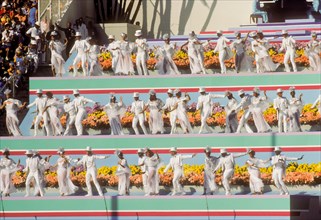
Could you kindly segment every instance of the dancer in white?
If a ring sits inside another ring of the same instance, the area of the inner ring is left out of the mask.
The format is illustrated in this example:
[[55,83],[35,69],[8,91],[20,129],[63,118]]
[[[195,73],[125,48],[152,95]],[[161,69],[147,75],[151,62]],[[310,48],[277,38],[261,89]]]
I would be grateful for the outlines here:
[[266,166],[265,164],[269,162],[269,160],[264,161],[255,157],[255,151],[250,149],[248,153],[250,157],[246,162],[247,169],[250,176],[249,183],[250,188],[253,195],[260,194],[258,195],[263,194],[264,185],[262,180],[261,177],[260,168],[262,168]]
[[211,156],[212,150],[210,147],[206,147],[204,150],[205,155],[204,178],[204,190],[203,195],[205,195],[208,193],[210,193],[210,195],[213,195],[215,191],[217,191],[218,188],[215,181],[215,175],[214,171],[219,162],[219,158],[215,157],[216,156]]
[[81,64],[84,77],[85,76],[87,76],[87,68],[86,64],[87,60],[87,53],[90,47],[89,43],[85,40],[81,40],[82,35],[81,34],[80,32],[76,32],[76,36],[75,34],[76,40],[73,47],[72,47],[70,51],[70,56],[75,50],[77,53],[77,54],[73,62],[73,69],[74,73],[73,76],[75,77],[77,74],[77,65],[81,60]]
[[145,162],[147,173],[148,178],[147,181],[147,188],[148,190],[145,196],[155,195],[159,195],[159,184],[160,178],[159,180],[159,175],[158,171],[162,164],[158,154],[153,152],[149,148],[145,148],[145,152],[146,156]]
[[120,52],[118,59],[118,62],[115,71],[116,74],[132,75],[136,74],[135,73],[133,65],[131,58],[131,54],[133,50],[133,43],[127,41],[127,35],[126,33],[122,33],[121,35],[121,39],[122,40],[118,41]]
[[50,169],[50,165],[49,161],[51,157],[51,155],[47,157],[43,158],[40,154],[38,150],[34,150],[33,153],[34,153],[33,156],[39,158],[39,168],[38,166],[39,173],[40,185],[39,185],[35,187],[34,196],[41,196],[40,192],[42,188],[43,192],[44,191],[45,185],[45,171],[49,169]]
[[296,42],[293,38],[292,36],[289,36],[287,30],[283,30],[282,33],[283,39],[281,49],[280,47],[279,52],[281,52],[285,50],[284,63],[286,72],[291,72],[288,62],[291,61],[292,67],[294,72],[297,72],[297,67],[295,62],[296,50]]
[[237,113],[235,112],[235,108],[236,108],[238,104],[236,99],[234,98],[232,93],[230,91],[226,91],[225,94],[225,95],[228,99],[228,101],[225,107],[224,108],[226,115],[226,120],[225,133],[235,133],[237,130],[238,126]]
[[125,113],[126,111],[126,107],[123,102],[121,96],[119,102],[116,102],[116,98],[113,94],[112,96],[111,94],[110,101],[106,106],[105,104],[104,108],[103,108],[108,116],[111,130],[111,135],[124,135],[123,131],[122,130],[121,119]]
[[269,38],[265,38],[263,32],[260,30],[258,30],[257,34],[258,40],[261,46],[263,46],[260,48],[266,51],[262,53],[266,55],[265,57],[264,55],[263,62],[263,67],[264,67],[263,71],[270,72],[275,72],[279,66],[281,64],[275,64],[269,54],[269,49],[272,47],[270,43],[269,42],[273,39],[279,38],[277,37]]
[[311,109],[317,107],[317,108],[319,112],[320,115],[321,113],[321,94],[319,94],[319,96],[315,101],[311,107]]
[[97,44],[96,46],[95,40],[90,37],[86,39],[89,43],[88,57],[89,75],[89,76],[98,75],[102,75],[102,71],[100,67],[99,60],[98,62],[98,57],[100,53],[100,48]]
[[300,158],[294,158],[288,157],[281,155],[281,148],[279,147],[275,147],[274,152],[275,152],[275,156],[273,156],[270,158],[273,169],[272,178],[276,186],[279,190],[280,191],[280,195],[289,195],[289,192],[284,182],[283,181],[283,177],[285,177],[286,173],[286,161],[295,161],[300,160],[303,158],[303,154]]
[[173,96],[173,91],[172,89],[168,89],[167,94],[168,94],[168,98],[166,100],[165,104],[162,109],[162,111],[163,109],[165,114],[169,113],[170,117],[171,130],[170,134],[175,134],[177,131],[176,121],[177,119],[177,110],[173,110],[176,104],[176,97]]
[[180,193],[182,195],[186,195],[186,193],[183,188],[179,181],[182,176],[183,178],[184,173],[183,168],[183,160],[186,159],[192,158],[196,156],[196,154],[189,155],[185,155],[177,154],[177,149],[176,147],[172,147],[170,150],[171,156],[172,156],[169,163],[164,170],[164,174],[165,173],[171,168],[173,169],[174,175],[172,183],[173,183],[173,191],[172,196],[176,195]]
[[303,94],[301,93],[297,99],[295,96],[296,92],[295,91],[295,87],[290,87],[289,89],[291,97],[289,100],[288,112],[289,118],[289,128],[288,128],[290,132],[300,132],[302,131],[300,121],[301,109],[302,111],[303,105],[302,98]]
[[277,98],[274,99],[274,103],[273,105],[277,112],[278,126],[278,131],[279,133],[288,131],[288,111],[289,103],[286,97],[283,97],[283,90],[279,88],[278,90],[277,88]]
[[128,165],[127,161],[124,157],[122,152],[118,150],[115,152],[119,159],[118,162],[118,164],[116,172],[116,176],[118,176],[118,195],[122,196],[127,195],[129,195],[130,191],[129,193],[130,181],[131,171]]
[[26,108],[25,107],[27,103],[21,104],[22,103],[18,100],[13,98],[12,95],[12,91],[8,89],[4,91],[5,96],[6,94],[6,99],[0,107],[0,109],[1,111],[4,107],[6,110],[6,126],[8,131],[10,135],[17,136],[22,136],[22,134],[19,127],[20,122],[17,116],[18,111],[24,108]]
[[143,110],[144,113],[148,107],[150,112],[149,119],[149,127],[152,134],[156,134],[159,133],[163,134],[164,132],[164,125],[161,111],[164,104],[162,100],[156,97],[156,93],[154,90],[150,90],[149,93],[150,97],[145,106]]
[[252,114],[254,122],[255,125],[258,133],[262,133],[271,132],[271,128],[266,121],[264,117],[263,113],[269,106],[268,98],[266,94],[266,91],[264,91],[264,95],[262,98],[260,95],[260,89],[256,87],[256,88],[253,89],[253,95],[251,99],[251,104],[249,107],[249,109]]
[[51,34],[51,40],[49,44],[49,48],[51,52],[51,67],[53,74],[53,76],[58,76],[62,77],[63,74],[65,74],[65,68],[64,70],[65,61],[63,57],[62,58],[62,53],[66,48],[68,42],[66,38],[64,45],[56,38],[57,34],[57,32],[53,31]]
[[58,115],[59,110],[58,109],[58,108],[60,104],[61,103],[59,99],[55,98],[51,92],[47,92],[46,95],[46,105],[43,111],[43,115],[44,114],[47,112],[49,114],[50,122],[52,126],[53,130],[53,135],[58,136],[63,135],[63,128],[61,124],[60,119]]
[[246,44],[249,34],[250,33],[247,34],[245,38],[241,38],[241,33],[239,32],[235,32],[236,40],[233,41],[231,45],[231,47],[235,54],[235,69],[238,74],[240,71],[244,71],[251,72],[252,70],[252,66],[250,62],[249,63],[249,58],[246,54],[245,50]]
[[206,71],[204,67],[203,60],[204,60],[203,49],[202,50],[203,45],[198,39],[194,31],[193,31],[189,33],[189,38],[187,42],[182,45],[180,49],[182,50],[183,47],[187,45],[188,47],[188,55],[190,63],[191,74],[197,74],[201,73],[206,74]]
[[115,41],[115,36],[113,35],[109,35],[108,38],[109,43],[107,49],[111,54],[112,56],[112,68],[114,72],[115,74],[116,72],[116,67],[118,64],[119,59],[120,55],[119,45],[117,41]]
[[144,149],[138,149],[137,153],[138,155],[138,166],[139,166],[141,170],[142,180],[143,188],[146,195],[148,192],[148,187],[147,183],[148,173],[147,173],[145,161],[146,161],[146,156],[144,154]]
[[5,197],[9,197],[11,193],[15,192],[15,188],[13,183],[12,181],[12,177],[15,172],[19,170],[20,162],[20,160],[18,160],[18,163],[14,163],[16,162],[8,156],[10,156],[10,151],[7,147],[2,150],[3,156],[0,161],[0,193],[4,195]]
[[146,63],[148,54],[147,55],[148,47],[147,40],[143,38],[142,37],[142,32],[141,30],[137,30],[135,33],[135,35],[137,38],[135,42],[135,43],[137,50],[136,59],[136,63],[138,74],[139,75],[149,75],[149,72],[148,72]]
[[248,123],[248,121],[251,115],[251,112],[249,111],[249,107],[251,104],[251,100],[252,96],[248,94],[245,94],[244,90],[239,90],[238,93],[241,99],[240,103],[235,107],[235,112],[242,110],[244,111],[242,116],[239,122],[236,133],[241,133],[241,130],[244,126],[248,133],[253,133],[253,132]]
[[136,135],[138,135],[140,134],[138,129],[137,127],[138,121],[142,129],[144,134],[148,134],[144,122],[145,124],[145,115],[143,111],[144,107],[145,106],[143,101],[139,99],[139,93],[135,91],[133,95],[134,101],[131,106],[131,112],[134,113],[134,117],[132,123],[132,127],[134,130]]
[[74,97],[73,103],[75,107],[76,112],[75,125],[77,130],[77,134],[78,136],[83,135],[83,130],[82,121],[86,116],[87,114],[85,109],[85,105],[88,103],[97,103],[92,100],[81,96],[80,95],[79,90],[75,89],[74,91],[73,89],[73,94],[75,98]]
[[207,133],[212,133],[214,132],[212,128],[210,128],[207,124],[207,118],[211,117],[212,113],[213,103],[212,104],[212,99],[219,98],[223,98],[226,96],[224,95],[220,95],[208,93],[206,92],[205,88],[199,88],[199,91],[200,95],[198,98],[196,109],[201,111],[201,126],[199,132],[199,134],[203,133],[204,129]]
[[66,95],[64,97],[63,95],[64,106],[63,106],[66,116],[66,129],[64,133],[64,136],[71,135],[71,130],[72,126],[75,126],[76,113],[76,109],[74,103],[70,101],[70,97]]
[[88,192],[86,196],[92,196],[92,189],[90,181],[92,179],[93,182],[98,192],[99,196],[103,196],[103,193],[101,188],[97,180],[97,170],[95,161],[98,159],[105,159],[109,157],[110,156],[102,156],[94,155],[90,146],[88,146],[87,145],[86,150],[87,155],[84,155],[81,160],[80,159],[77,163],[77,165],[83,165],[86,171],[86,184]]
[[57,167],[57,176],[59,188],[60,196],[64,196],[68,195],[73,194],[78,190],[78,187],[77,187],[72,183],[70,175],[71,169],[71,165],[72,159],[68,156],[65,155],[65,151],[64,148],[59,148],[57,152],[59,154],[59,158],[57,159],[57,163],[52,167]]
[[221,156],[218,164],[214,170],[214,173],[221,168],[222,168],[223,175],[222,179],[223,178],[222,182],[226,193],[226,195],[231,195],[231,190],[229,182],[231,178],[232,178],[234,174],[235,162],[235,158],[247,155],[248,152],[244,153],[236,154],[228,153],[226,149],[222,149],[220,150]]
[[228,48],[228,43],[231,41],[224,36],[223,37],[223,32],[220,30],[218,30],[217,33],[218,38],[216,46],[214,50],[214,54],[215,53],[219,52],[219,61],[222,75],[227,73],[226,67],[224,61],[231,58],[231,52],[229,46]]
[[163,74],[162,75],[166,74],[173,75],[177,75],[181,74],[178,69],[175,63],[172,58],[174,54],[176,46],[176,43],[175,45],[171,43],[170,42],[170,37],[168,34],[164,34],[163,37],[164,43],[165,43],[163,47],[159,47],[158,46],[157,51],[159,58],[159,59],[156,65],[156,69],[158,69],[159,74]]
[[321,72],[321,59],[319,53],[320,55],[321,49],[321,42],[317,40],[317,36],[316,32],[312,32],[311,36],[312,38],[307,45],[305,52],[309,59],[310,65],[310,66],[314,72],[315,71]]
[[33,102],[27,106],[28,109],[34,106],[36,106],[36,114],[37,114],[36,118],[34,122],[34,136],[37,136],[38,132],[38,128],[41,121],[43,119],[45,131],[47,136],[50,136],[52,132],[51,125],[50,127],[49,120],[49,115],[46,111],[45,113],[44,111],[46,104],[46,100],[48,100],[44,97],[41,89],[37,89],[36,93],[37,95],[37,97],[34,102]]

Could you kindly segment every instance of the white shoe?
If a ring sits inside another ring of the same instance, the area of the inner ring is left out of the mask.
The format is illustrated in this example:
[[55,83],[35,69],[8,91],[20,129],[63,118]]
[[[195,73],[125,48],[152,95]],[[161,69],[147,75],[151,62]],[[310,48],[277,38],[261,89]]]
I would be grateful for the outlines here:
[[285,195],[289,195],[289,192],[286,192]]
[[170,195],[173,196],[178,195],[176,194],[178,193],[174,192]]
[[186,192],[183,191],[181,194],[182,195],[186,195]]
[[226,195],[228,196],[231,195],[231,192],[226,192],[225,196]]
[[143,196],[150,196],[152,194],[149,193],[147,193]]
[[285,195],[285,193],[283,192],[281,192],[280,195]]
[[87,194],[84,196],[88,197],[93,195],[92,194]]
[[23,197],[29,197],[29,194],[27,194]]

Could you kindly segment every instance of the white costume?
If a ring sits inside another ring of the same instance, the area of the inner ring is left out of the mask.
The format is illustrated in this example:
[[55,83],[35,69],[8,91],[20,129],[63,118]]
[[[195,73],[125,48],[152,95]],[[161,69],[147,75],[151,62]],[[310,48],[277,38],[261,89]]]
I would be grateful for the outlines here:
[[321,60],[320,55],[319,55],[321,50],[320,49],[320,42],[316,40],[312,40],[307,44],[306,55],[308,56],[310,64],[310,66],[314,72],[315,71],[321,72]]
[[141,100],[136,100],[138,101],[134,101],[131,106],[131,112],[134,113],[134,117],[132,123],[132,127],[134,130],[136,135],[139,135],[139,131],[137,127],[138,121],[142,129],[144,134],[148,134],[148,133],[145,126],[144,121],[145,123],[145,115],[143,111],[144,107],[144,102]]
[[26,159],[26,166],[24,170],[26,173],[27,171],[26,186],[26,197],[29,196],[30,192],[30,184],[32,179],[34,178],[35,186],[34,185],[35,193],[36,195],[39,190],[40,196],[44,196],[44,192],[42,184],[41,171],[42,169],[41,160],[38,156],[34,156]]
[[136,62],[137,72],[138,70],[138,75],[149,75],[149,72],[148,72],[146,63],[147,59],[147,55],[148,45],[146,39],[136,39],[135,43],[137,48]]
[[22,106],[20,101],[16,99],[10,98],[4,101],[4,102],[6,110],[6,126],[8,130],[9,134],[11,134],[14,136],[22,136],[22,134],[19,127],[19,120],[17,116],[17,113],[20,107]]
[[50,98],[46,98],[46,107],[48,107],[47,111],[49,115],[51,125],[52,125],[54,131],[54,135],[62,135],[63,133],[63,128],[61,124],[60,119],[58,116],[58,107],[60,103],[60,101],[56,98],[52,97],[54,98],[48,99]]
[[245,47],[245,43],[244,39],[240,38],[233,41],[231,45],[231,48],[235,50],[236,54],[235,55],[235,66],[237,73],[240,72],[252,72],[252,65],[251,58],[246,54]]
[[216,167],[218,164],[219,160],[217,157],[211,156],[210,157],[206,156],[205,158],[204,175],[204,192],[210,192],[212,193],[216,191],[217,190],[217,186],[215,180],[215,175],[214,171]]
[[88,103],[95,103],[94,101],[86,98],[82,96],[77,96],[79,97],[75,97],[73,101],[76,111],[75,125],[77,130],[77,134],[78,136],[83,135],[83,130],[82,121],[86,116],[87,114],[85,109],[85,105]]
[[149,109],[150,113],[149,118],[149,127],[152,134],[157,134],[158,132],[163,133],[164,133],[164,125],[162,116],[162,112],[160,111],[164,105],[164,104],[161,99],[157,99],[153,101],[149,100],[148,101],[146,104],[146,105]]
[[203,72],[203,74],[206,74],[203,63],[203,56],[199,47],[196,43],[198,40],[196,36],[192,37],[191,36],[188,40],[188,55],[190,63],[191,74],[195,74]]
[[173,55],[175,51],[175,47],[173,44],[169,44],[165,43],[163,47],[157,49],[157,52],[159,56],[159,59],[156,65],[156,69],[158,69],[159,74],[165,75],[163,74],[175,75],[179,75],[180,73],[175,63],[172,58]]
[[115,71],[116,74],[119,74],[132,75],[135,73],[133,65],[131,58],[131,53],[133,49],[133,44],[127,41],[119,41],[118,43],[120,50],[120,51],[117,64]]
[[57,172],[57,176],[59,188],[60,195],[69,195],[74,193],[77,191],[78,187],[77,187],[72,183],[70,175],[70,168],[71,170],[70,164],[72,160],[69,156],[60,157],[62,156],[60,156],[57,161],[57,167],[58,165]]
[[82,69],[84,77],[85,76],[87,76],[87,69],[86,65],[87,59],[87,54],[86,54],[90,47],[89,43],[85,40],[76,40],[73,47],[71,48],[70,53],[71,55],[75,50],[77,53],[77,54],[73,62],[73,66],[74,76],[76,76],[77,72],[77,65],[81,60]]
[[129,194],[129,190],[130,182],[131,171],[129,167],[126,159],[120,159],[119,161],[121,164],[122,165],[118,164],[116,172],[116,176],[118,176],[118,194],[122,196],[123,195]]
[[116,67],[117,67],[120,55],[120,49],[119,51],[120,47],[119,49],[120,46],[118,42],[116,41],[114,41],[110,43],[109,44],[107,48],[107,50],[111,53],[112,57],[112,68],[114,72],[115,74],[116,72]]
[[111,129],[111,135],[124,135],[121,124],[121,119],[126,110],[125,107],[125,106],[121,100],[120,102],[114,103],[111,102],[104,106],[104,109],[107,115],[108,115],[110,127]]
[[297,98],[294,97],[293,99],[292,96],[289,100],[288,113],[290,119],[289,124],[289,128],[287,129],[291,132],[300,132],[302,131],[301,127],[300,120],[301,111],[303,107],[303,104],[301,100]]
[[181,98],[176,98],[176,103],[177,107],[176,111],[177,115],[177,119],[179,120],[181,127],[185,134],[186,133],[193,133],[192,127],[189,120],[187,113],[186,107],[189,100],[189,98],[187,97],[179,97]]
[[62,51],[65,50],[66,47],[58,40],[53,40],[55,41],[50,41],[49,46],[49,47],[51,51],[51,62],[52,68],[55,72],[56,76],[60,75],[61,77],[64,73],[65,75],[65,68],[64,70],[65,61],[63,57],[62,56]]
[[230,98],[232,99],[228,99],[228,103],[226,105],[224,109],[225,109],[226,117],[226,122],[225,133],[235,133],[237,130],[238,126],[237,113],[234,111],[238,104],[236,99],[234,98]]
[[[200,134],[202,133],[204,129],[209,133],[212,133],[213,131],[207,124],[207,118],[211,117],[212,113],[212,99],[219,98],[223,98],[226,96],[224,95],[219,95],[208,93],[203,94],[205,95],[200,95],[198,98],[196,109],[201,111],[201,125],[199,133]],[[205,92],[205,90],[201,90],[199,91]]]
[[34,122],[34,135],[37,136],[39,123],[40,123],[42,119],[44,122],[44,126],[46,133],[47,137],[51,135],[51,128],[49,122],[49,116],[48,112],[43,112],[46,105],[47,105],[46,100],[48,100],[44,97],[37,97],[34,102],[33,102],[26,107],[28,108],[32,108],[30,107],[36,106],[36,118]]
[[183,160],[186,159],[193,158],[193,155],[185,155],[177,154],[173,156],[172,156],[169,163],[166,167],[164,171],[165,174],[171,167],[174,173],[174,174],[172,182],[173,184],[173,191],[172,195],[176,195],[177,193],[181,193],[184,195],[186,194],[182,186],[179,181],[181,177],[185,176],[184,175],[183,166]]
[[146,172],[148,173],[147,186],[148,192],[147,190],[147,195],[159,194],[159,177],[158,170],[160,166],[160,158],[159,160],[156,154],[155,154],[151,157],[146,157],[145,161],[146,167]]
[[250,111],[252,114],[255,126],[256,126],[258,134],[259,133],[263,133],[270,132],[271,130],[271,128],[266,121],[264,117],[263,113],[269,106],[269,104],[267,100],[267,97],[259,97],[261,96],[256,97],[252,96],[251,100],[251,104],[249,107]]
[[69,101],[69,102],[64,104],[64,110],[67,115],[66,128],[65,133],[64,131],[64,136],[69,135],[71,134],[71,130],[70,130],[72,125],[75,125],[76,113],[76,109],[74,103]]
[[83,165],[86,171],[86,184],[88,191],[87,197],[88,196],[92,196],[92,189],[90,181],[92,178],[93,183],[94,183],[99,195],[99,196],[103,196],[103,193],[99,184],[97,180],[97,170],[95,160],[98,159],[104,159],[108,158],[108,156],[104,156],[92,155],[90,156],[85,154],[81,160],[77,162],[77,165]]
[[11,179],[12,179],[12,177],[19,168],[18,168],[16,163],[11,158],[7,158],[3,157],[0,161],[0,193],[3,193],[4,195],[9,194],[15,192],[15,188],[13,183]]
[[221,73],[227,73],[226,71],[226,67],[224,61],[227,59],[229,59],[229,54],[230,56],[229,50],[228,52],[229,49],[227,45],[230,41],[230,40],[223,36],[220,36],[217,41],[217,44],[214,50],[214,53],[219,52],[219,60],[221,69]]
[[146,158],[146,156],[142,156],[144,157],[139,157],[138,160],[138,164],[140,167],[142,174],[142,181],[143,187],[145,194],[148,193],[148,186],[147,181],[148,175],[146,167],[146,162],[145,164]]
[[255,158],[249,158],[246,162],[248,166],[247,169],[250,176],[249,183],[250,188],[252,193],[262,193],[264,185],[262,180],[261,177],[260,168],[265,166],[263,165],[267,162],[260,159],[253,157]]
[[296,51],[296,41],[291,37],[293,36],[288,36],[282,39],[282,45],[279,51],[281,51],[286,50],[284,58],[284,63],[286,72],[291,72],[288,62],[290,60],[292,64],[293,70],[295,72],[297,72],[297,69],[295,61]]
[[[249,107],[251,104],[251,100],[252,96],[248,94],[245,94],[243,98],[242,98],[240,103],[235,107],[235,111],[237,112],[242,109],[244,112],[239,122],[236,133],[240,133],[242,128],[245,127],[246,131],[249,133],[254,133],[247,122],[249,119],[251,115],[251,112],[249,111]],[[243,94],[244,93],[243,91],[239,91],[239,94]]]
[[169,113],[170,117],[171,130],[170,134],[175,134],[177,131],[176,121],[177,119],[177,109],[173,110],[175,105],[177,101],[176,97],[172,96],[167,98],[165,104],[162,109],[170,111]]
[[289,104],[288,100],[284,97],[279,97],[278,95],[278,97],[274,99],[274,103],[273,105],[274,107],[277,111],[278,127],[278,131],[279,133],[288,131],[288,124],[287,120],[288,116],[288,110]]
[[88,58],[89,64],[89,75],[91,76],[95,73],[99,75],[103,74],[102,73],[99,62],[98,61],[98,57],[100,53],[100,49],[98,45],[90,45],[89,50]]

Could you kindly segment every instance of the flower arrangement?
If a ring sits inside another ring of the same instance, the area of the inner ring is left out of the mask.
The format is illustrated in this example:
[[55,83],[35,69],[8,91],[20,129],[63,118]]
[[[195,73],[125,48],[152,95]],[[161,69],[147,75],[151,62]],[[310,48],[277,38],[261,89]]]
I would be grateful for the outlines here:
[[[292,162],[287,165],[285,183],[289,185],[316,185],[321,184],[321,162],[309,164],[299,164],[296,162]],[[203,171],[204,173],[204,165],[188,165],[184,164],[184,177],[179,181],[184,185],[193,185],[200,186],[204,184]],[[98,180],[101,186],[107,186],[116,187],[118,184],[118,177],[115,175],[117,166],[108,167],[104,166],[98,169]],[[246,165],[241,166],[235,165],[235,173],[231,181],[231,185],[242,185],[249,186],[249,176]],[[71,179],[75,185],[85,187],[85,179],[86,171],[74,169],[71,173]],[[130,181],[132,186],[141,187],[142,185],[142,177],[140,168],[137,166],[130,166],[132,174]],[[164,166],[159,169],[160,185],[167,186],[172,186],[173,173],[170,169],[168,173],[163,172],[165,167]],[[45,171],[45,181],[47,187],[58,187],[57,173],[50,171]],[[17,187],[25,187],[26,173],[18,170],[12,178],[13,184]],[[261,168],[261,177],[265,185],[273,185],[272,174],[272,167],[268,167],[266,168]],[[216,176],[216,183],[222,187],[222,174],[220,169]]]

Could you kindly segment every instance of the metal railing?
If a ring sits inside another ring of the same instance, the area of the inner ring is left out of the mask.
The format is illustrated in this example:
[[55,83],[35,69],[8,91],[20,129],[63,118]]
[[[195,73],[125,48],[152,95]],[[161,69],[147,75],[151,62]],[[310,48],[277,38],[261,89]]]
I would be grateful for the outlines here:
[[69,6],[73,0],[40,0],[42,1],[38,1],[38,12],[39,10],[38,16],[38,20],[41,21],[44,19],[49,23],[51,22],[52,23],[59,22],[67,10],[68,10]]

